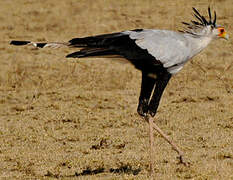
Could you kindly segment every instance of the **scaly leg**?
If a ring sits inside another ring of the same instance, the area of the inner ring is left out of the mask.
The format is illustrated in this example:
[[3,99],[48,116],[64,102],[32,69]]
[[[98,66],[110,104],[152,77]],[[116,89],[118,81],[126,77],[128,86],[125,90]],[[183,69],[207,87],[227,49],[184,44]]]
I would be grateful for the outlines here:
[[153,175],[154,173],[154,164],[153,166],[154,160],[153,156],[154,152],[154,144],[153,129],[153,119],[151,118],[148,119],[149,125],[149,136],[150,152],[150,175]]
[[[162,137],[166,140],[179,155],[180,164],[181,163],[185,165],[186,165],[188,164],[184,162],[183,157],[183,153],[178,147],[165,133],[153,122],[153,118],[151,117],[147,117],[151,128],[151,125]],[[150,135],[151,137],[151,134]]]

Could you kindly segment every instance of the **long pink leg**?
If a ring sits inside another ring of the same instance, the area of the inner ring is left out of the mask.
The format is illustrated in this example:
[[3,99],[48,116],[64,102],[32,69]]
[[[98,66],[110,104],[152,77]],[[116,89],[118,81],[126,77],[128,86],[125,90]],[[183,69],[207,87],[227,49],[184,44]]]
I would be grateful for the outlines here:
[[153,175],[154,173],[154,164],[153,166],[154,160],[153,156],[154,152],[154,145],[153,130],[153,119],[151,118],[148,119],[149,123],[149,135],[150,151],[150,175]]
[[[153,121],[153,119],[150,115],[148,118],[148,115],[145,119],[149,122],[150,130],[150,144],[151,148],[150,146],[151,151],[150,152],[152,153],[153,149],[153,134],[151,131],[152,126],[165,140],[166,140],[179,155],[180,164],[181,163],[182,163],[186,165],[187,165],[183,160],[183,153],[173,141],[171,140],[170,139]],[[152,164],[153,166],[152,162],[150,162],[152,167],[153,167]],[[151,160],[152,158],[152,154],[151,155]]]

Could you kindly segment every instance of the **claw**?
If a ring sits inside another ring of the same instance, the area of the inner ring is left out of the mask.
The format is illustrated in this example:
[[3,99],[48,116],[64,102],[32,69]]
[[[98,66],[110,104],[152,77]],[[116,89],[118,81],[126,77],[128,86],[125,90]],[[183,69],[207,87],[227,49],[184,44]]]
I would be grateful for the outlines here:
[[184,161],[183,155],[181,155],[178,157],[179,161],[177,164],[182,164],[187,167],[190,167],[191,163],[189,162]]

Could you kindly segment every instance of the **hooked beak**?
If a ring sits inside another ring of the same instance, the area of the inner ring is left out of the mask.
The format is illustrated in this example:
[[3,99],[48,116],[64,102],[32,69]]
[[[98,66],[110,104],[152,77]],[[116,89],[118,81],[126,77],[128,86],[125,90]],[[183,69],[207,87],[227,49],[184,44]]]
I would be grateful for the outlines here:
[[227,40],[229,39],[229,35],[225,32],[221,34],[221,38],[223,38]]

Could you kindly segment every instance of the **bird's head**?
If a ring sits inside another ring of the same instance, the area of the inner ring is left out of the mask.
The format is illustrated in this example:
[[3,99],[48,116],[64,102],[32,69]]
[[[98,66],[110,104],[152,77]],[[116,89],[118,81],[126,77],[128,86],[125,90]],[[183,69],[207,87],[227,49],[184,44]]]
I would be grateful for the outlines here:
[[216,13],[214,10],[214,18],[212,21],[212,16],[211,11],[209,6],[208,11],[209,17],[209,21],[206,20],[204,16],[203,16],[194,8],[193,7],[194,14],[193,14],[197,21],[193,21],[193,20],[189,23],[183,22],[183,24],[187,26],[187,28],[184,32],[183,30],[184,33],[188,33],[198,37],[203,36],[208,36],[214,39],[218,38],[222,38],[227,40],[229,37],[225,30],[225,29],[223,26],[219,25],[216,24]]
[[212,34],[217,38],[223,38],[227,40],[229,39],[229,36],[225,30],[226,29],[222,26],[218,25],[218,26],[213,28],[212,30]]

